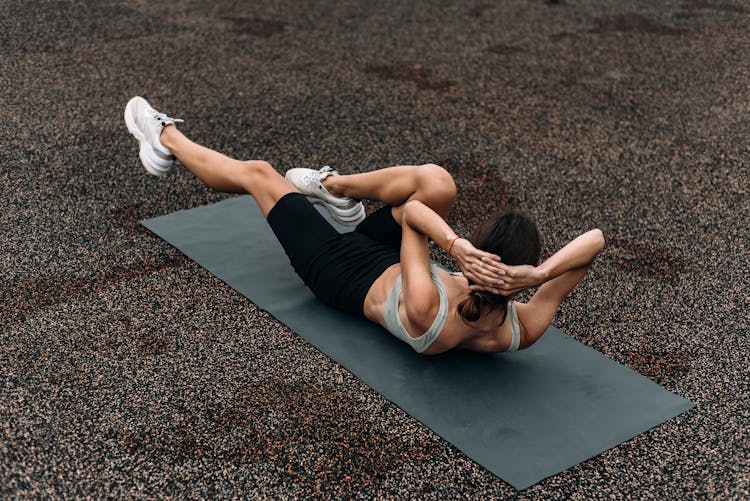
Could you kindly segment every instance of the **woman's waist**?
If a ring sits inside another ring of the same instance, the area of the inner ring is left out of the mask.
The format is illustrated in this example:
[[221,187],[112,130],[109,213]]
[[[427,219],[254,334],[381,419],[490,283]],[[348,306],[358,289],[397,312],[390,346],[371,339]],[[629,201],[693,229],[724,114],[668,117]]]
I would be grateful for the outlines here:
[[377,323],[387,328],[384,318],[384,312],[388,296],[392,290],[395,282],[401,272],[401,267],[400,263],[395,263],[384,270],[382,274],[373,282],[365,298],[364,311],[365,315],[368,319]]

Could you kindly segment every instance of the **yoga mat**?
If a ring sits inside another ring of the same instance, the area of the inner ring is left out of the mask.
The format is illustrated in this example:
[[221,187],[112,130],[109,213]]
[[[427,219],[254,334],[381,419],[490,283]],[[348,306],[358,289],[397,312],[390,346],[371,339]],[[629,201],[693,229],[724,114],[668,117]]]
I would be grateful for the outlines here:
[[693,404],[569,337],[552,326],[531,349],[505,354],[484,354],[458,350],[434,357],[420,355],[376,324],[320,304],[297,276],[254,201],[246,195],[148,220],[141,223],[283,323],[377,391],[494,474],[521,490],[609,449],[691,408]]

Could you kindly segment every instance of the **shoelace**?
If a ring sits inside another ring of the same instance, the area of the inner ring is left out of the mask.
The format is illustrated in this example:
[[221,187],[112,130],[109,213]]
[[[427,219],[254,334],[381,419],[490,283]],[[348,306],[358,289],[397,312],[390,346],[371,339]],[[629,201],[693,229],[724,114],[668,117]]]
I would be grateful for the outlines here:
[[317,171],[313,171],[306,174],[304,180],[305,184],[314,183],[321,183],[321,174],[329,173],[336,171],[330,166],[325,166]]
[[176,123],[180,122],[184,123],[184,120],[181,119],[168,117],[167,115],[152,108],[150,108],[145,112],[155,119],[162,121],[162,125],[165,125],[167,121],[171,121],[172,123]]

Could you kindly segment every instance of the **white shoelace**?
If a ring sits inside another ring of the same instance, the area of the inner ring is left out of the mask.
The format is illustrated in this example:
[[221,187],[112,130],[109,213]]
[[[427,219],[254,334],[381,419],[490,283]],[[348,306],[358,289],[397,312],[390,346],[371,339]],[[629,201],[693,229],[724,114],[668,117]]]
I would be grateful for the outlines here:
[[336,172],[331,166],[325,166],[317,171],[313,171],[306,174],[304,178],[304,182],[309,185],[312,184],[322,184],[322,178],[321,174]]
[[168,122],[172,123],[176,123],[180,122],[184,123],[184,120],[177,118],[172,118],[163,113],[151,108],[145,111],[148,115],[165,123]]

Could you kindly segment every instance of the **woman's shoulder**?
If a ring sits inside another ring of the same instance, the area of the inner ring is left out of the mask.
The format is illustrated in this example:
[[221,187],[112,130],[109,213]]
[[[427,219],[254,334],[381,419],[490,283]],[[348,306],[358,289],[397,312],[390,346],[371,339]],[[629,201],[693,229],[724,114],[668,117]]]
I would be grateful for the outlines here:
[[519,349],[523,349],[532,345],[540,338],[550,325],[554,316],[554,311],[550,312],[548,308],[538,306],[530,302],[526,303],[522,302],[514,302],[514,306],[520,329],[521,340]]
[[440,265],[432,264],[431,267],[432,271],[436,274],[444,285],[451,286],[452,289],[457,287],[462,288],[468,288],[468,281],[460,271],[453,271]]

